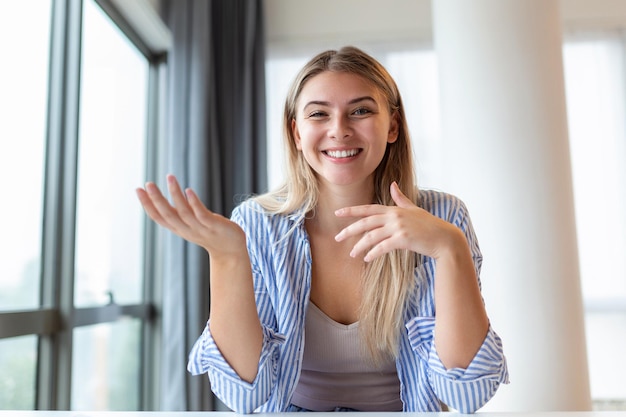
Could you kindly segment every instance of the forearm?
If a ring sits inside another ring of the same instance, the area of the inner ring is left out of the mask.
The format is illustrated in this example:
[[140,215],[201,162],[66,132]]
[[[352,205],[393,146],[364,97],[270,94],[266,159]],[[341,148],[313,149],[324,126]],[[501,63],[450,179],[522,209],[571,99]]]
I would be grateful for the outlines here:
[[470,363],[479,349],[488,331],[489,323],[481,296],[475,269],[465,235],[456,227],[451,232],[447,248],[436,260],[435,295],[436,311],[435,334],[435,344],[439,358],[447,369],[454,368],[466,368]]
[[218,259],[211,258],[210,267],[210,284],[211,294],[210,317],[210,331],[221,353],[238,375],[244,380],[252,382],[256,377],[263,339],[262,329],[256,308],[250,262],[247,253],[240,258]]

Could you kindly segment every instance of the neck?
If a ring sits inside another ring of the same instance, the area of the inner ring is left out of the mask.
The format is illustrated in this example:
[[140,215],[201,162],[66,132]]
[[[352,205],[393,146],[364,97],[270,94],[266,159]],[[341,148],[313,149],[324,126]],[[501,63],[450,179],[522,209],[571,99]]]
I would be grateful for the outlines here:
[[320,193],[317,205],[313,216],[307,222],[309,227],[314,227],[317,231],[334,235],[350,224],[358,219],[352,218],[339,218],[334,214],[337,209],[354,206],[372,204],[374,194],[373,184],[368,187],[361,186],[320,187]]

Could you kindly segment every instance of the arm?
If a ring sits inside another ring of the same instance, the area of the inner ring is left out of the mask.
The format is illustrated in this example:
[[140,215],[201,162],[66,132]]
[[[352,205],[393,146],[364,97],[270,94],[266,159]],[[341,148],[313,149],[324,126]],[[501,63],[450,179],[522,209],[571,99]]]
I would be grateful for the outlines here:
[[261,326],[255,304],[252,281],[252,275],[248,255],[241,259],[211,259],[210,272],[211,276],[210,281],[211,300],[210,311],[210,330],[217,346],[226,360],[242,379],[251,383],[256,377],[263,339]]
[[[422,364],[427,364],[428,381],[438,397],[452,408],[464,413],[472,413],[480,408],[495,395],[500,385],[508,383],[508,370],[501,340],[492,328],[488,327],[487,334],[468,365],[456,367],[444,366],[440,357],[440,348],[435,328],[439,324],[434,310],[423,310],[406,325],[411,346]],[[440,216],[463,232],[470,255],[478,288],[480,288],[479,276],[482,262],[482,256],[465,204],[456,198],[438,193],[425,193],[425,207],[435,215]],[[439,279],[440,265],[433,259],[426,259],[424,264],[417,267],[416,272],[428,285],[423,287],[420,298],[433,301],[436,297],[437,283]],[[437,316],[441,313],[437,305]]]
[[481,297],[478,275],[482,259],[467,212],[462,202],[457,199],[434,201],[433,205],[443,210],[442,219],[416,206],[406,198],[392,185],[391,194],[399,207],[369,206],[351,207],[336,213],[341,216],[361,217],[337,236],[338,241],[349,236],[363,236],[354,248],[355,255],[365,255],[365,260],[370,260],[393,249],[404,248],[425,255],[429,262],[416,268],[416,273],[422,277],[417,280],[428,284],[418,289],[425,304],[432,306],[432,310],[425,310],[406,324],[412,349],[424,365],[430,385],[439,398],[450,406],[464,413],[473,412],[486,403],[495,393],[500,383],[508,383],[508,373],[500,339],[489,325]]
[[336,237],[339,241],[351,236],[363,236],[353,248],[352,256],[363,256],[366,262],[395,249],[405,249],[436,259],[435,300],[437,310],[436,321],[436,346],[441,360],[447,368],[467,367],[485,338],[489,323],[483,304],[472,258],[465,235],[458,227],[420,208],[402,194],[396,183],[393,183],[390,191],[397,207],[373,205],[346,208],[338,212],[338,216],[362,217],[346,228]]
[[242,379],[250,382],[255,379],[259,362],[263,340],[263,334],[255,303],[251,268],[247,250],[245,233],[239,226],[227,219],[206,209],[194,192],[188,189],[183,193],[174,176],[167,176],[168,189],[174,204],[169,203],[154,183],[147,183],[145,189],[137,189],[138,197],[148,215],[157,223],[183,238],[204,248],[210,256],[211,277],[210,288],[212,296],[210,329],[215,343],[226,360]]
[[440,220],[446,224],[441,224],[441,242],[438,247],[437,256],[434,257],[436,263],[435,284],[435,303],[436,307],[435,330],[435,344],[439,358],[446,368],[467,368],[482,344],[489,328],[489,323],[480,292],[473,262],[467,241],[462,231],[454,225]]

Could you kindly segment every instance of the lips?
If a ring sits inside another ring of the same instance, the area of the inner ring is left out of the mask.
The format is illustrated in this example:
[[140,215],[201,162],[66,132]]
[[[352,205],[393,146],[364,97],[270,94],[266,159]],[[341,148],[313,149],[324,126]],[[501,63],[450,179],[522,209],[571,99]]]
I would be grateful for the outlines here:
[[361,149],[355,149],[333,150],[329,150],[323,151],[323,153],[333,158],[337,159],[353,157],[354,156],[361,152]]

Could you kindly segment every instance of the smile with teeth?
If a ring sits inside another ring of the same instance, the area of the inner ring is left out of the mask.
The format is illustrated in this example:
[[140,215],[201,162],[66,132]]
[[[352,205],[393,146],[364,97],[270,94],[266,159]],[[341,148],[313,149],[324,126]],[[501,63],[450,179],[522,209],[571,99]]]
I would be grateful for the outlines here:
[[351,149],[349,150],[330,150],[324,151],[324,153],[333,158],[345,158],[354,156],[360,152],[360,149]]

